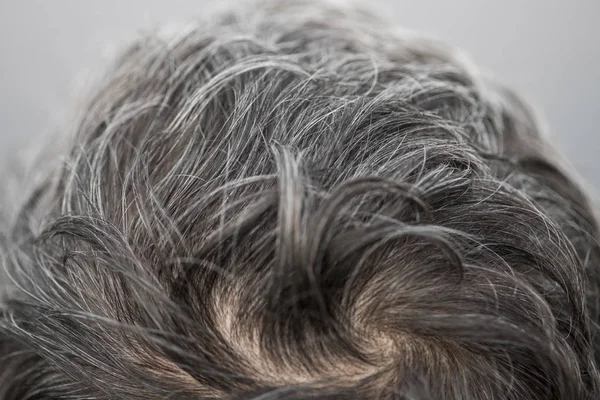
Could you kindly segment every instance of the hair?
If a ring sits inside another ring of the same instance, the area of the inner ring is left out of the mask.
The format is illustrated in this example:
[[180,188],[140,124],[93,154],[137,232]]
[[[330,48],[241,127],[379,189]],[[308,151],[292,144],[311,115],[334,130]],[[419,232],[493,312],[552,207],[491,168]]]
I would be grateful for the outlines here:
[[6,193],[0,238],[0,264],[5,277],[0,304],[0,400],[75,399],[514,399],[596,399],[600,394],[599,228],[590,202],[563,165],[528,106],[511,91],[480,74],[453,48],[395,29],[363,10],[324,3],[269,1],[239,7],[185,29],[152,34],[137,41],[121,57],[90,101],[63,151],[61,164],[39,163],[40,180],[21,182],[18,207],[10,209]]

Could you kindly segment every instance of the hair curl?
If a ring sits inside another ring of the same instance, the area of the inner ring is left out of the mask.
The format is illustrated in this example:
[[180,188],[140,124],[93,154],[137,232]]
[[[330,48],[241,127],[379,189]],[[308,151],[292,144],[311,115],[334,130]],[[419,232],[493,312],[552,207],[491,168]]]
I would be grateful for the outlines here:
[[155,35],[138,40],[120,59],[86,109],[59,168],[44,167],[45,177],[15,210],[5,210],[0,240],[1,266],[6,277],[0,317],[0,399],[366,399],[594,399],[599,397],[599,265],[598,226],[588,199],[563,168],[527,106],[512,92],[480,75],[454,49],[390,28],[364,11],[307,2],[270,1],[240,8],[176,33]]

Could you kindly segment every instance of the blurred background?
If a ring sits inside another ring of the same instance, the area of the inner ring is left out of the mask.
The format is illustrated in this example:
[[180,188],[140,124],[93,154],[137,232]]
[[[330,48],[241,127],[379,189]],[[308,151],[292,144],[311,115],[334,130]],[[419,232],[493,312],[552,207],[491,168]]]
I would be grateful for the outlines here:
[[[597,156],[600,149],[600,138],[596,125],[600,115],[600,0],[363,0],[366,5],[396,23],[460,47],[466,51],[478,65],[494,73],[497,78],[517,89],[545,115],[550,131],[573,165],[595,188],[600,188],[600,163]],[[0,160],[31,143],[38,136],[56,131],[69,116],[78,95],[85,93],[86,84],[101,73],[117,50],[137,35],[159,25],[200,17],[221,1],[191,0],[0,0]]]

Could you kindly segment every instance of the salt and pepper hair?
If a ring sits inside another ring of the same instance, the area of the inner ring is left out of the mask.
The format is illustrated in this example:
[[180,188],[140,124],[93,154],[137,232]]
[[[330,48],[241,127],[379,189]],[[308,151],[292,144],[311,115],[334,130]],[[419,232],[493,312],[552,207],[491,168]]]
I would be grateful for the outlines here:
[[269,1],[240,7],[183,30],[142,38],[123,55],[87,107],[61,168],[47,168],[46,177],[4,221],[0,262],[5,278],[0,319],[0,400],[79,399],[597,399],[599,395],[599,266],[598,226],[588,199],[565,171],[526,105],[512,92],[482,77],[450,48],[393,29],[364,11],[312,2]]

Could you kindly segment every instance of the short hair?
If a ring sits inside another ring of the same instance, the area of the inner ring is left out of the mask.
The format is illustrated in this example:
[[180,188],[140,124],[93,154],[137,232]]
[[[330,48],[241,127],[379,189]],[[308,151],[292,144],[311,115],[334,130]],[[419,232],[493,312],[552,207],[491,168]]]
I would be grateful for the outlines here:
[[363,10],[324,3],[271,1],[242,6],[191,27],[141,38],[120,58],[85,110],[59,168],[40,167],[45,176],[3,220],[0,261],[6,278],[0,321],[0,399],[406,399],[596,399],[599,394],[599,264],[598,225],[590,202],[551,146],[528,106],[508,89],[483,76],[452,48],[393,28]]

